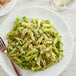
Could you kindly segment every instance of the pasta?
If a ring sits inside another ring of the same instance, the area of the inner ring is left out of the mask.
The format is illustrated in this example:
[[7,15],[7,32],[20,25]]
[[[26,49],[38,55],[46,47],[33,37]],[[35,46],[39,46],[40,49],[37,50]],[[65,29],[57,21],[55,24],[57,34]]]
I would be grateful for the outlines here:
[[56,30],[52,24],[51,24],[49,20],[35,19],[30,19],[24,16],[24,17],[21,18],[17,17],[15,22],[14,23],[13,29],[6,35],[8,40],[8,43],[7,52],[10,57],[19,67],[23,69],[27,69],[33,71],[37,71],[44,70],[49,67],[55,63],[60,62],[60,59],[62,59],[64,55],[63,53],[64,49],[63,51],[63,45],[62,41],[61,36]]

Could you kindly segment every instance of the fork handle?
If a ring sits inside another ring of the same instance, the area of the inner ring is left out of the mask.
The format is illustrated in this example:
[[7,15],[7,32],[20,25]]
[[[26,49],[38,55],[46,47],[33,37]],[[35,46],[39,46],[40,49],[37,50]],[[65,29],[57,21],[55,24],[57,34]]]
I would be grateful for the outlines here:
[[9,59],[17,75],[18,76],[23,76],[22,72],[21,71],[18,67],[9,56],[6,52],[4,52],[5,56],[6,54]]
[[23,76],[20,70],[16,64],[10,59],[11,63],[12,64],[15,71],[17,75],[18,76]]

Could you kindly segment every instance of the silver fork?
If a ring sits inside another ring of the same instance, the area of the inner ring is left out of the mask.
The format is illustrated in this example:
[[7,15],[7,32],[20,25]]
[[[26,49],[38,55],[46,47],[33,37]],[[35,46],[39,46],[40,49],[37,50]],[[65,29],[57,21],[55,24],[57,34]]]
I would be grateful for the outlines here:
[[5,50],[7,49],[5,44],[1,37],[0,38],[0,52],[1,52],[7,55],[15,71],[17,75],[18,76],[23,76],[20,70],[17,66],[10,58],[6,52]]

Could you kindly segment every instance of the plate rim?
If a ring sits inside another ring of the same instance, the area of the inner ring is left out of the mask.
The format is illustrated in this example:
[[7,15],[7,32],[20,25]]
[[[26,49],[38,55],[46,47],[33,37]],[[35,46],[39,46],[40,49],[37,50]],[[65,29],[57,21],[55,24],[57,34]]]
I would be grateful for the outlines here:
[[1,17],[7,14],[12,11],[12,10],[15,6],[17,2],[17,0],[15,0],[15,1],[10,9],[11,10],[5,11],[3,12],[5,13],[1,13],[0,16]]

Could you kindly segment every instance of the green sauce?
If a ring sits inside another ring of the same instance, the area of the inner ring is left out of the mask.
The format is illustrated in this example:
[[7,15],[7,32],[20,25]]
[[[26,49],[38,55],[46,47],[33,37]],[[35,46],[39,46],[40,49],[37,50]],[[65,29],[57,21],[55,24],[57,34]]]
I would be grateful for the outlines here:
[[56,30],[52,24],[51,24],[49,20],[36,19],[32,19],[26,18],[25,16],[22,18],[17,17],[15,22],[14,23],[13,29],[7,34],[8,43],[7,52],[10,57],[19,67],[23,69],[27,69],[33,71],[37,71],[44,70],[54,64],[58,62],[60,62],[60,61],[63,57],[64,56],[63,51],[63,45],[61,37],[62,37]]

